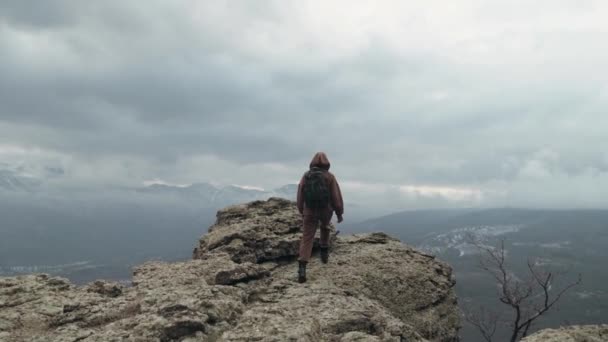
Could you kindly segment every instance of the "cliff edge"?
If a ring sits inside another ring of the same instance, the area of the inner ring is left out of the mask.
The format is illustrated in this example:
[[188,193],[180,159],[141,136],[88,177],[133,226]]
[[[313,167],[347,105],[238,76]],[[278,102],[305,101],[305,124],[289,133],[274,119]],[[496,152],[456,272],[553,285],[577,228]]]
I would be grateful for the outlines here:
[[308,266],[308,283],[300,284],[296,281],[296,259],[299,242],[301,219],[292,201],[274,198],[226,208],[218,212],[216,222],[200,240],[191,261],[174,263],[150,262],[135,268],[131,287],[104,281],[98,281],[83,287],[76,287],[64,279],[41,274],[16,277],[0,278],[0,341],[315,341],[456,341],[460,325],[451,267],[433,257],[417,251],[382,233],[340,236],[333,232],[329,265],[321,264],[316,253]]

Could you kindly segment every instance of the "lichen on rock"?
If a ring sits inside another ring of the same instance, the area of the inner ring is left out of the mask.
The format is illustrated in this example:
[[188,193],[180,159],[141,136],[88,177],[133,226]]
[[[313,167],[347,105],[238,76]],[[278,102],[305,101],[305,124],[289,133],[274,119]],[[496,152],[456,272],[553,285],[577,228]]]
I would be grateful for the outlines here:
[[315,257],[309,264],[309,281],[302,285],[296,281],[296,258],[299,245],[301,220],[294,203],[283,199],[273,198],[266,201],[257,201],[227,208],[218,212],[217,221],[200,240],[193,254],[193,260],[174,263],[150,262],[134,268],[132,287],[101,281],[82,287],[73,286],[65,279],[40,275],[0,278],[0,341],[316,341],[456,341],[460,323],[453,286],[454,282],[450,266],[408,247],[382,232],[338,237],[333,226],[330,264],[323,264]]

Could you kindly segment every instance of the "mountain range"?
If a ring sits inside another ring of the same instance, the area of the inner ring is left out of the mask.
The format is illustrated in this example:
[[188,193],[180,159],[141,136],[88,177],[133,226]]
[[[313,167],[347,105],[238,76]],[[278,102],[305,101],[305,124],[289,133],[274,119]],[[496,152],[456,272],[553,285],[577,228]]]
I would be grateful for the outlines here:
[[178,186],[162,184],[154,184],[144,187],[135,189],[135,193],[162,197],[167,196],[171,196],[197,202],[199,207],[218,208],[238,203],[242,203],[257,200],[263,200],[272,197],[280,197],[295,200],[297,192],[297,184],[289,184],[270,191],[265,190],[234,185],[216,185],[209,183],[197,183],[187,186]]
[[[196,183],[188,185],[170,185],[162,183],[153,183],[146,186],[115,186],[110,189],[104,185],[104,191],[111,190],[117,192],[132,193],[163,196],[179,196],[186,199],[197,200],[200,207],[221,207],[236,203],[240,203],[256,199],[265,199],[271,197],[284,197],[290,199],[295,199],[298,184],[288,184],[272,190],[264,190],[252,187],[233,185],[219,185],[208,183]],[[43,192],[60,196],[66,188],[58,186],[53,187],[53,183],[46,178],[26,175],[17,171],[6,169],[0,169],[0,194],[5,193],[13,195],[20,193],[34,194]],[[79,186],[84,190],[88,189],[92,191],[97,190],[95,185],[88,186]]]

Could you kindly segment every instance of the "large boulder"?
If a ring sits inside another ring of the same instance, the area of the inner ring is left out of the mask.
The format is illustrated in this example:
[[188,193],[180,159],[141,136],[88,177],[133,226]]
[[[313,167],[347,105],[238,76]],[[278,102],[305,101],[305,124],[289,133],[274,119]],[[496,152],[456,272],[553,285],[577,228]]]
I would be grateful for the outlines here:
[[[193,252],[193,259],[207,258],[218,253],[228,253],[232,260],[239,263],[244,262],[260,263],[293,258],[297,256],[301,234],[302,218],[298,212],[294,202],[279,198],[272,198],[267,201],[257,201],[229,207],[218,212],[216,223],[208,229],[208,233],[201,238],[198,245]],[[330,239],[335,241],[336,233],[334,226],[330,225]],[[317,249],[319,245],[319,231],[317,231],[313,249]]]
[[431,256],[419,252],[382,233],[376,233],[337,237],[334,231],[329,265],[320,263],[316,254],[309,264],[309,281],[303,284],[296,282],[296,258],[299,244],[301,219],[293,202],[280,199],[271,199],[228,208],[219,212],[217,222],[200,241],[194,252],[194,260],[175,263],[151,262],[135,268],[131,287],[101,281],[82,287],[75,287],[66,280],[45,275],[33,275],[0,279],[0,341],[316,341],[457,341],[459,320],[451,268]]

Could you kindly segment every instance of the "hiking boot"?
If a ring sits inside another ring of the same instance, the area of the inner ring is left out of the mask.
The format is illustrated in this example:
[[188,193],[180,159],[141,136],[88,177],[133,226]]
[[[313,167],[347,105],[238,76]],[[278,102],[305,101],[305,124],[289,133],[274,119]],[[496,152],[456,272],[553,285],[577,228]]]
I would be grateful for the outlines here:
[[329,249],[328,247],[321,247],[320,250],[320,255],[322,263],[326,264],[328,263]]
[[299,261],[298,277],[298,281],[299,283],[303,283],[306,282],[306,268],[307,262],[305,261]]

